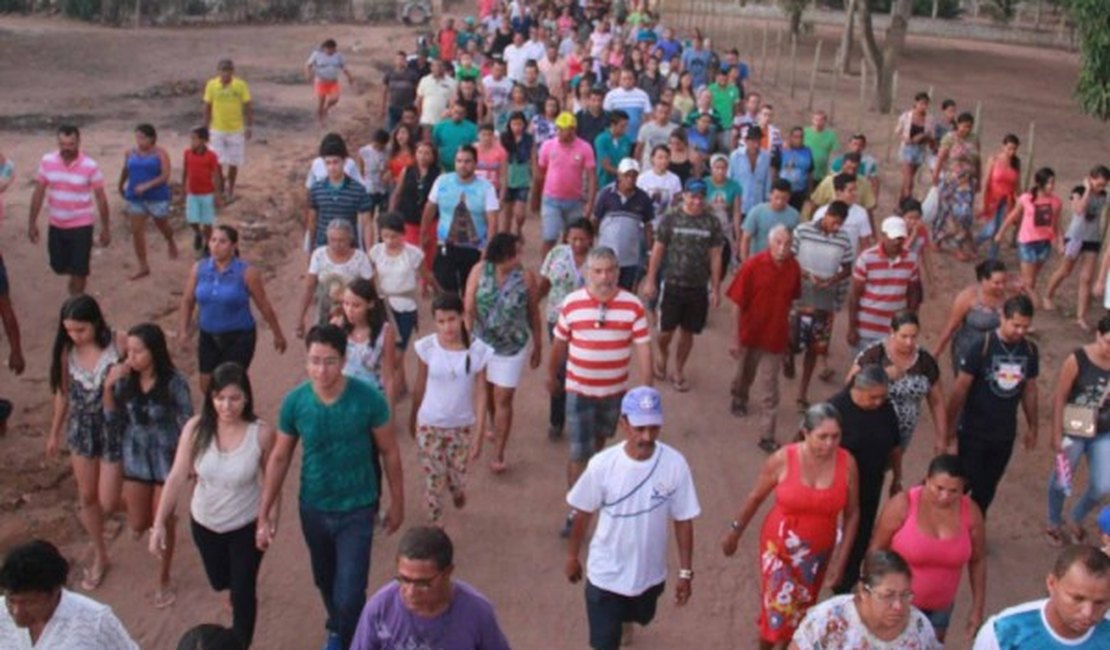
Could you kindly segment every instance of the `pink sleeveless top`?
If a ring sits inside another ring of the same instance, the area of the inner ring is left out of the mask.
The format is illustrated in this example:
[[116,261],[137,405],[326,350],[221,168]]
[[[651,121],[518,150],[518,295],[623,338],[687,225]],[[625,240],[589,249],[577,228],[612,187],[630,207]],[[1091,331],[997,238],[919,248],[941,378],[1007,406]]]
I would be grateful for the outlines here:
[[918,486],[907,491],[909,506],[907,516],[902,526],[892,538],[891,549],[901,555],[908,563],[912,571],[911,589],[914,593],[914,605],[920,609],[932,611],[945,609],[953,603],[959,586],[961,572],[971,558],[972,550],[969,496],[961,496],[960,509],[960,530],[954,538],[938,538],[927,535],[917,525],[918,508],[922,487]]

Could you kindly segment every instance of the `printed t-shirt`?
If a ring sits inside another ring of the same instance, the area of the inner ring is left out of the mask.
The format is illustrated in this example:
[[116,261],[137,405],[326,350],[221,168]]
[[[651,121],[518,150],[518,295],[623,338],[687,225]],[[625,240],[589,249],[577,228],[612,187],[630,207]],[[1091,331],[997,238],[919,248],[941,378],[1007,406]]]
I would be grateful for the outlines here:
[[1018,197],[1018,204],[1022,207],[1023,211],[1018,237],[1019,243],[1025,244],[1043,241],[1052,241],[1056,235],[1056,225],[1061,211],[1062,203],[1059,197],[1055,195],[1041,195],[1034,199],[1031,193],[1025,192]]
[[462,246],[483,248],[487,240],[488,230],[487,213],[499,210],[500,206],[497,194],[492,185],[483,179],[474,176],[469,182],[461,182],[457,174],[452,172],[439,175],[434,182],[429,192],[428,201],[438,207],[439,219],[437,230],[438,240],[442,243],[451,243]]
[[218,76],[207,82],[204,93],[203,101],[211,106],[211,121],[208,127],[212,130],[223,133],[235,133],[244,129],[244,105],[251,101],[251,94],[247,83],[238,77],[233,77],[228,85],[224,85]]
[[706,286],[710,279],[710,250],[723,246],[724,240],[720,224],[716,218],[707,212],[697,216],[687,214],[682,207],[676,207],[663,217],[656,235],[656,241],[662,243],[666,248],[665,258],[666,262],[663,272],[665,282],[670,286],[693,288]]
[[1010,344],[1004,344],[995,330],[984,335],[989,338],[985,347],[981,338],[976,340],[965,349],[965,354],[959,359],[959,371],[974,377],[959,418],[958,433],[984,441],[1005,442],[1015,440],[1017,428],[1017,411],[1024,393],[1025,384],[1039,375],[1039,357],[1037,345],[1026,339]]
[[1072,639],[1062,637],[1055,633],[1047,622],[1045,610],[1048,600],[1042,599],[1008,608],[990,618],[980,629],[973,646],[973,650],[1101,650],[1110,646],[1110,612],[1106,615],[1081,637]]
[[499,626],[491,603],[471,586],[461,581],[452,580],[450,605],[442,614],[428,618],[414,614],[407,609],[402,598],[400,584],[395,580],[390,582],[370,598],[363,609],[349,650],[431,650],[435,648],[458,650],[509,650],[510,646]]

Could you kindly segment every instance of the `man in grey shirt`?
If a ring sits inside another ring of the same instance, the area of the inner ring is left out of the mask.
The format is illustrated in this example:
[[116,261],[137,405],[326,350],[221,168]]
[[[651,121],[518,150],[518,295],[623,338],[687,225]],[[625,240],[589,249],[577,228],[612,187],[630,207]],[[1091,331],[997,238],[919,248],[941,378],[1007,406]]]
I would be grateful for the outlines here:
[[642,125],[636,140],[633,156],[635,160],[639,161],[640,165],[646,168],[651,166],[651,156],[656,146],[668,144],[670,136],[678,128],[677,124],[670,121],[672,107],[670,103],[662,100],[654,105],[653,120]]

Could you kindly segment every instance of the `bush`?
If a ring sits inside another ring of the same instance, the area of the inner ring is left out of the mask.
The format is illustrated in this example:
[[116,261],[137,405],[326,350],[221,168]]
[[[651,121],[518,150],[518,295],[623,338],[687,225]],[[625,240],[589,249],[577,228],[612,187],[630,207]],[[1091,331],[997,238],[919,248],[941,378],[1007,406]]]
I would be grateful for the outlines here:
[[62,9],[65,15],[83,20],[92,20],[99,17],[101,12],[101,0],[65,0]]
[[31,8],[30,4],[32,0],[0,0],[0,14],[7,13],[16,13],[29,11]]
[[[963,12],[960,6],[960,0],[940,0],[938,7],[938,18],[947,19],[958,18]],[[914,0],[912,16],[920,16],[931,17],[932,13],[933,0]],[[892,6],[892,0],[869,0],[873,15],[882,14],[889,14]],[[843,10],[847,3],[843,0],[828,0],[818,3],[837,10]]]

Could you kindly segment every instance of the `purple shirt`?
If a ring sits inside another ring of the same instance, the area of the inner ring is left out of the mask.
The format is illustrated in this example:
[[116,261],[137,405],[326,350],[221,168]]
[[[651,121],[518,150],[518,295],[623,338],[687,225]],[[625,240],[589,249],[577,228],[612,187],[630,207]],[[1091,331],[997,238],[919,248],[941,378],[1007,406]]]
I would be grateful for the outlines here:
[[460,581],[453,581],[453,597],[447,610],[433,618],[424,618],[413,613],[404,606],[398,582],[392,581],[376,593],[366,604],[349,650],[509,650],[509,644],[497,623],[492,604],[471,586]]

